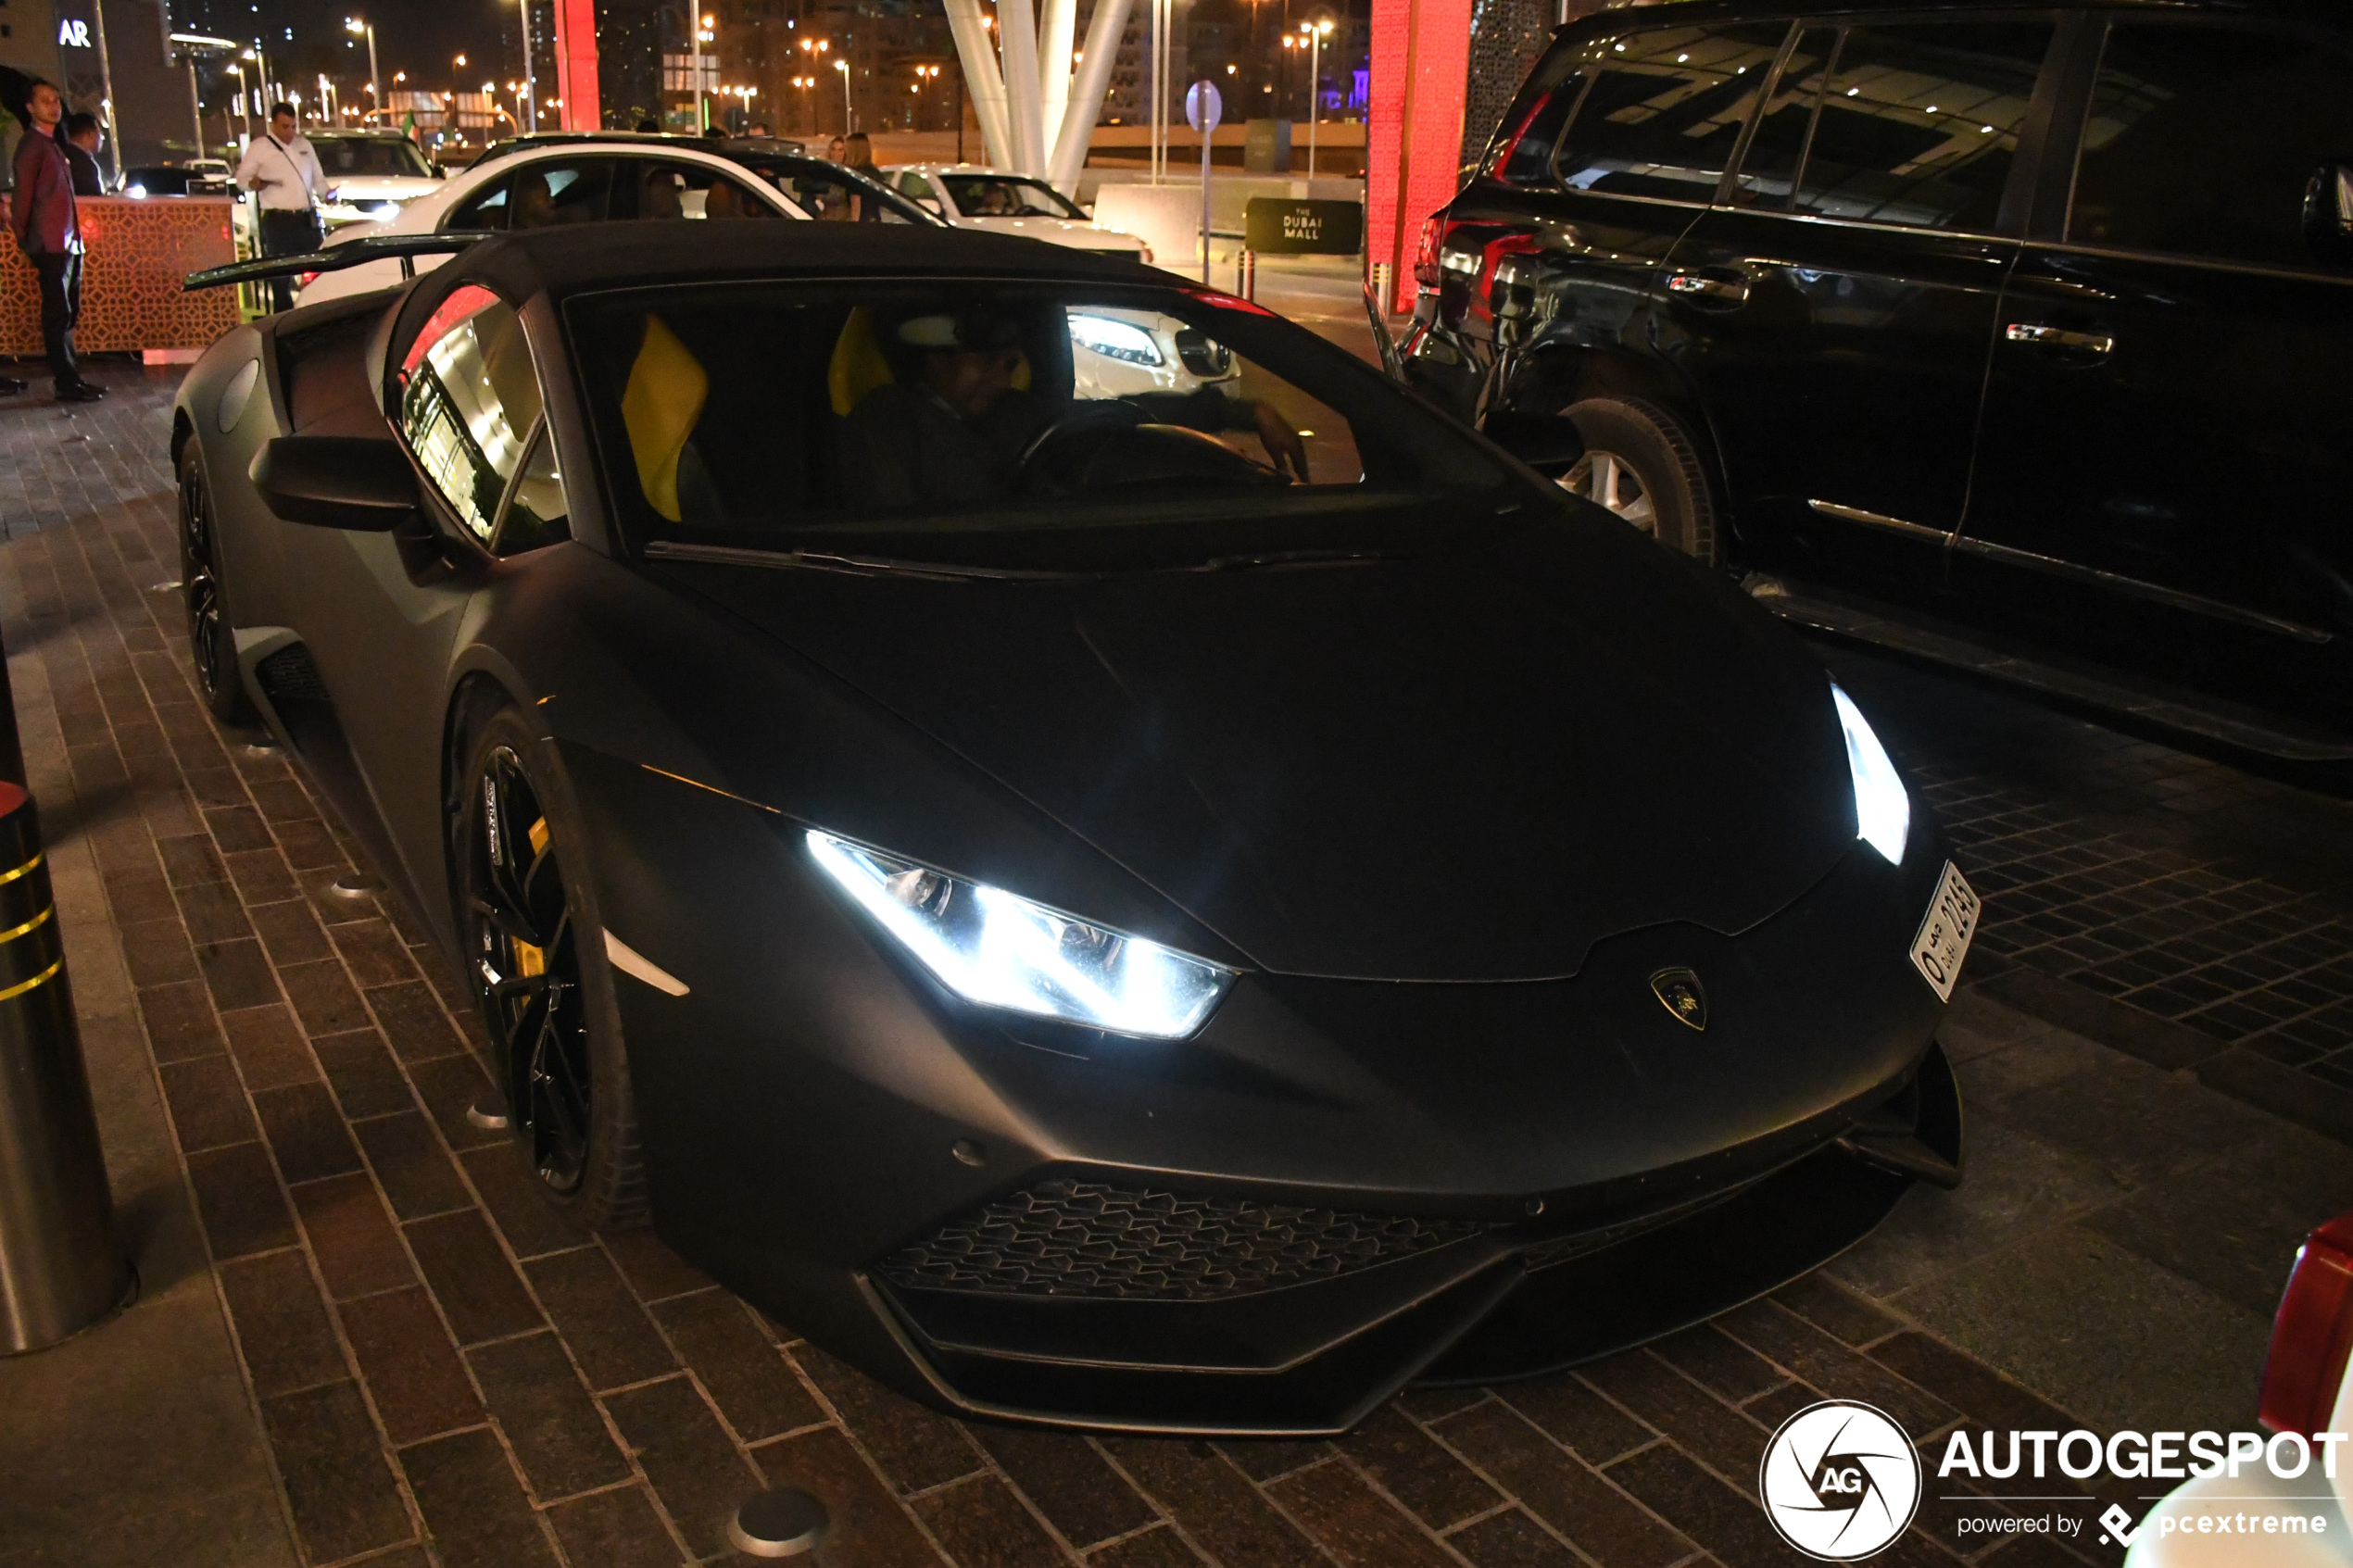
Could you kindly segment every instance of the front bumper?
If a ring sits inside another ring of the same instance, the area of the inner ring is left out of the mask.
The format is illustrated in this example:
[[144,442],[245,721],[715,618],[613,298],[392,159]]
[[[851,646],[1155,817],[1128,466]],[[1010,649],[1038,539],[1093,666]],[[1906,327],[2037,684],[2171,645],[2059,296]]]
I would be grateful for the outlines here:
[[[1679,925],[1629,933],[1597,945],[1571,981],[1449,986],[1246,975],[1200,1035],[1180,1044],[1136,1042],[985,1017],[941,996],[821,882],[792,824],[604,756],[562,748],[598,850],[598,901],[614,934],[692,987],[674,998],[623,978],[618,990],[659,1228],[670,1244],[802,1334],[920,1399],[991,1418],[1162,1433],[1304,1435],[1343,1431],[1411,1380],[1480,1381],[1541,1373],[1674,1331],[1806,1273],[1871,1230],[1916,1177],[1958,1174],[1958,1094],[1931,1036],[1942,1008],[1904,956],[1943,859],[1931,827],[1919,823],[1905,868],[1854,855],[1783,912],[1734,937]],[[1713,1017],[1696,1033],[1665,1009],[1645,978],[1680,963],[1706,975]]]

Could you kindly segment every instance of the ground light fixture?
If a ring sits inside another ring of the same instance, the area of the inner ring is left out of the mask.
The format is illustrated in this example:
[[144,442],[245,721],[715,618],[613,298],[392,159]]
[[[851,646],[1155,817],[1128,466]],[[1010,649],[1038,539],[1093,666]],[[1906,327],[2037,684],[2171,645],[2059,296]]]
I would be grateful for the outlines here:
[[805,841],[818,866],[911,955],[952,992],[976,1004],[1149,1038],[1174,1039],[1190,1035],[1205,1022],[1234,979],[1234,972],[1145,939],[1108,930],[992,886],[949,876],[904,859],[811,829]]
[[1857,823],[1857,836],[1876,848],[1891,864],[1901,864],[1908,834],[1910,813],[1908,797],[1888,754],[1856,706],[1834,682],[1831,694],[1843,734],[1852,779]]

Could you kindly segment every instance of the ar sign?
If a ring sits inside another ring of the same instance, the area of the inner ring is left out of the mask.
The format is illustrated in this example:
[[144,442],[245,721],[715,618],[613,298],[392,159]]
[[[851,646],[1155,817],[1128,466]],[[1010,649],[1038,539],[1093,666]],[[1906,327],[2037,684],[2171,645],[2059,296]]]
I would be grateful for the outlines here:
[[57,42],[59,45],[82,48],[90,48],[94,46],[89,32],[89,25],[85,20],[69,19],[60,21]]

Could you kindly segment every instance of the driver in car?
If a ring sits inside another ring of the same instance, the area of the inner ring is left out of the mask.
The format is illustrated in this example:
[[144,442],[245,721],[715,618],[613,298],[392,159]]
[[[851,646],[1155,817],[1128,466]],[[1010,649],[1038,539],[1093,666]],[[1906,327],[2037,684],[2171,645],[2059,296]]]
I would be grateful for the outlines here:
[[[1078,404],[1015,385],[1024,358],[1022,321],[1013,314],[985,307],[887,318],[875,323],[878,344],[896,378],[861,398],[846,420],[839,451],[850,496],[862,509],[960,508],[1008,498],[1016,493],[1021,462],[1038,438]],[[1306,482],[1307,460],[1301,434],[1271,406],[1204,387],[1194,393],[1147,393],[1119,400],[1141,409],[1147,420],[1212,433],[1254,433],[1277,471]]]

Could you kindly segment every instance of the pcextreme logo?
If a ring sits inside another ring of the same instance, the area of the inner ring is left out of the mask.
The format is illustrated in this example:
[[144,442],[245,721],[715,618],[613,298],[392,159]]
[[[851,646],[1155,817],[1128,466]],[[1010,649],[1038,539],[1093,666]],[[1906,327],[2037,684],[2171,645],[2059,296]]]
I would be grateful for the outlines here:
[[1922,1493],[1922,1468],[1910,1438],[1895,1421],[1872,1406],[1853,1401],[1829,1399],[1795,1412],[1774,1433],[1766,1449],[1759,1474],[1759,1498],[1775,1530],[1795,1549],[1820,1562],[1846,1562],[1869,1557],[1891,1546],[1911,1524]]

